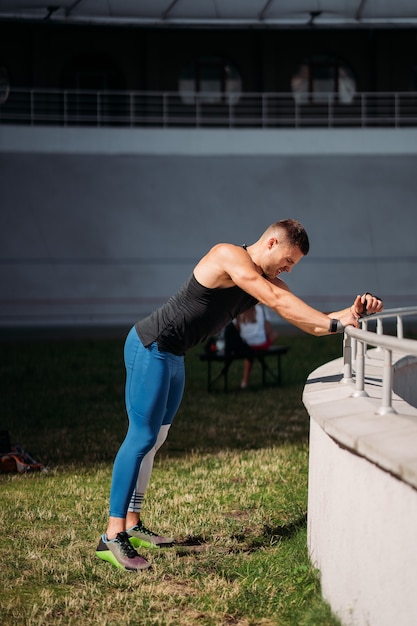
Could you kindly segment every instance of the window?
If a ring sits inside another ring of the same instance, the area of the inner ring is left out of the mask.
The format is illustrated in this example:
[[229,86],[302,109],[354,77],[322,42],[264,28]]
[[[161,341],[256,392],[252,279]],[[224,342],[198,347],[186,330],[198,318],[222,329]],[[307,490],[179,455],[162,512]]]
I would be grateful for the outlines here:
[[353,100],[356,90],[356,83],[352,72],[345,64],[335,57],[324,55],[316,55],[304,61],[293,76],[291,81],[291,85],[293,96],[296,102],[300,104],[317,103],[325,103],[337,101],[343,104],[351,104]]
[[179,91],[184,104],[195,104],[195,94],[198,93],[200,102],[207,104],[232,103],[234,104],[238,102],[241,92],[241,79],[238,71],[231,63],[219,57],[207,57],[202,57],[186,66],[182,70],[179,81]]

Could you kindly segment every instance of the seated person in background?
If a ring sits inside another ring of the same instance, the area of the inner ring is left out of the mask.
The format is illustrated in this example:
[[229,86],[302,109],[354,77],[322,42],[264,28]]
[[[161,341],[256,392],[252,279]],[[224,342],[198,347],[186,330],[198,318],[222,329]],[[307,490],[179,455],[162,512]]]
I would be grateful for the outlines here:
[[[259,303],[237,317],[235,321],[236,327],[244,341],[250,346],[252,350],[268,349],[278,337],[278,333],[272,329],[268,309]],[[243,374],[241,385],[241,389],[247,388],[252,368],[253,360],[249,359],[244,359]]]

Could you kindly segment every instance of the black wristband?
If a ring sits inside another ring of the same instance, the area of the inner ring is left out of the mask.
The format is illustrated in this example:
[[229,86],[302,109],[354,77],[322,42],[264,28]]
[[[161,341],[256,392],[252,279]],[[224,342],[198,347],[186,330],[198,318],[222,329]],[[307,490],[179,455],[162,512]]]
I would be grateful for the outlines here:
[[337,319],[330,319],[329,332],[332,333],[336,333],[337,331]]
[[329,329],[329,333],[341,333],[344,331],[344,327],[340,320],[331,317],[330,322]]

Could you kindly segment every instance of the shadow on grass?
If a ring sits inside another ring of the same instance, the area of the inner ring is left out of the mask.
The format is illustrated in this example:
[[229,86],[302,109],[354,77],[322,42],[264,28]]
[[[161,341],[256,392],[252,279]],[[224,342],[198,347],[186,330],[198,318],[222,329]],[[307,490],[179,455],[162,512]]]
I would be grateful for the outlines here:
[[[274,527],[265,526],[263,533],[259,536],[251,536],[250,532],[234,534],[230,537],[237,542],[236,546],[227,548],[227,553],[240,552],[246,552],[251,553],[263,548],[285,541],[291,540],[298,532],[305,529],[307,524],[307,513],[292,521],[287,524]],[[209,549],[222,552],[224,548],[220,546],[213,546],[213,543],[200,536],[189,536],[182,540],[175,542],[174,547],[179,556],[187,556],[200,553]]]
[[302,529],[306,528],[307,524],[307,513],[293,521],[287,524],[274,527],[265,526],[264,532],[264,536],[268,543],[279,540],[279,541],[288,540],[292,538],[295,535]]

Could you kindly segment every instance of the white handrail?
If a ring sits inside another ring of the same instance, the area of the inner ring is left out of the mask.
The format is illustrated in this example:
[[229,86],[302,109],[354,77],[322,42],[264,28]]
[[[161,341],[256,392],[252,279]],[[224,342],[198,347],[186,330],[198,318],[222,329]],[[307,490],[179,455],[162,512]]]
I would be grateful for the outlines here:
[[[366,347],[370,345],[384,351],[382,383],[382,403],[377,412],[382,415],[396,412],[392,405],[392,388],[393,378],[392,355],[394,351],[401,354],[417,356],[417,340],[403,338],[403,317],[417,314],[417,307],[404,307],[385,311],[363,320],[361,329],[357,329],[352,326],[346,326],[345,331],[343,358],[344,356],[343,377],[342,382],[349,383],[353,381],[352,364],[354,356],[353,341],[357,342],[355,360],[356,364],[355,379],[355,390],[351,397],[362,397],[368,395],[365,389]],[[383,334],[383,319],[396,318],[397,336]],[[369,318],[376,320],[377,332],[371,332],[366,330]]]
[[301,100],[291,92],[264,92],[220,93],[213,98],[213,93],[191,92],[186,94],[176,91],[143,91],[52,89],[37,88],[11,88],[6,101],[0,104],[0,124],[57,125],[73,126],[184,127],[258,128],[347,127],[390,127],[395,128],[417,126],[417,92],[368,92],[356,93],[349,102],[344,102],[338,93],[320,94],[320,100],[312,93]]

